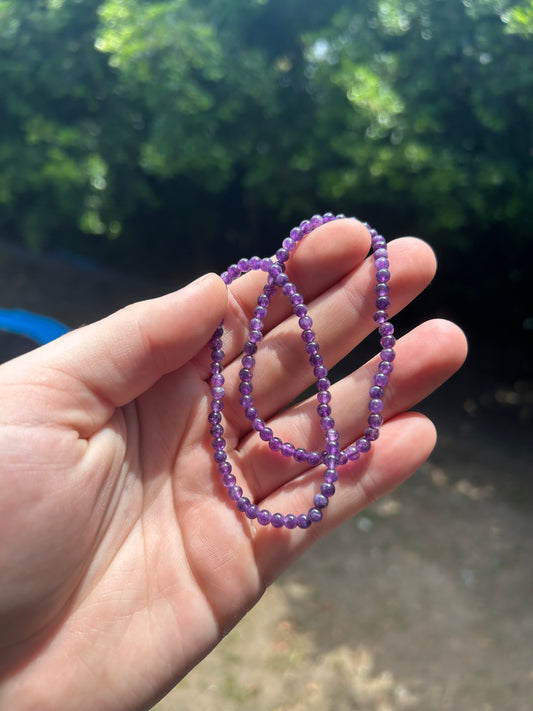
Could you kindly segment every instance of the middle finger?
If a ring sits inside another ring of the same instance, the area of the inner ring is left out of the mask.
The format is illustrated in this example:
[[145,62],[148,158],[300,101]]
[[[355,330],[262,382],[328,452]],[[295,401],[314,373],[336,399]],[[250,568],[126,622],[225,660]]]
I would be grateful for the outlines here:
[[[354,270],[310,304],[310,309],[325,365],[330,368],[349,352],[377,326],[372,319],[375,306],[373,258],[369,257],[361,267]],[[270,331],[259,345],[253,372],[252,395],[260,417],[266,420],[285,407],[314,381],[313,369],[306,362],[307,356],[295,316],[286,319]],[[432,250],[422,241],[411,238],[402,238],[391,243],[389,249],[392,275],[391,286],[393,301],[390,314],[397,312],[413,299],[428,283],[434,274],[435,262]],[[251,428],[239,404],[239,379],[240,361],[235,361],[225,371],[226,382],[225,419],[229,421],[227,436],[234,445]]]

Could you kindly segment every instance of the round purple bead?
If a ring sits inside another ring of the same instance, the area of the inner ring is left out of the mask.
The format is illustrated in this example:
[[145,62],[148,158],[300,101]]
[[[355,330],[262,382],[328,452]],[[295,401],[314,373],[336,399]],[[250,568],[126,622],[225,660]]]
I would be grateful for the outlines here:
[[287,529],[291,530],[297,527],[298,525],[298,521],[297,517],[293,514],[287,514],[284,518],[284,525]]
[[282,455],[286,457],[292,457],[295,451],[295,446],[291,443],[290,442],[286,442],[284,443],[283,443],[280,449]]
[[296,242],[300,241],[303,237],[304,236],[302,232],[300,227],[294,227],[290,232],[290,238]]
[[257,520],[259,524],[265,526],[270,524],[272,517],[272,515],[268,510],[265,509],[261,510],[257,513]]
[[325,496],[329,498],[333,496],[335,492],[335,487],[333,483],[327,482],[325,482],[321,484],[321,493]]
[[308,515],[310,521],[314,522],[318,522],[322,520],[323,516],[322,512],[319,508],[314,507],[309,510]]
[[303,448],[296,448],[294,452],[293,457],[298,463],[302,463],[307,461],[307,453],[305,449]]
[[338,479],[338,473],[336,469],[332,468],[329,468],[325,470],[323,477],[325,482],[329,484],[334,484]]
[[379,398],[373,398],[375,399],[371,399],[369,403],[368,408],[371,413],[380,413],[383,409],[383,401]]
[[370,414],[367,421],[370,426],[375,428],[379,428],[383,423],[383,416],[377,413],[373,413],[371,414]]
[[249,499],[244,496],[242,496],[236,500],[236,505],[239,511],[243,512],[247,512],[246,511],[250,503]]
[[273,432],[271,428],[269,427],[264,427],[259,433],[260,436],[263,441],[269,442],[273,437]]
[[313,501],[316,508],[321,509],[326,508],[329,502],[329,500],[324,494],[320,493],[316,494]]
[[320,463],[322,458],[320,453],[316,451],[310,451],[312,452],[308,452],[307,459],[308,463],[312,466],[316,466]]
[[363,438],[359,438],[356,443],[356,448],[359,453],[365,453],[369,451],[371,447],[370,443],[367,439]]
[[308,529],[312,522],[308,515],[309,514],[302,513],[304,514],[301,514],[297,517],[298,527],[304,529]]
[[379,435],[379,428],[369,427],[365,429],[365,433],[364,434],[366,439],[370,441],[374,441],[378,439]]
[[273,451],[280,451],[282,447],[282,441],[279,437],[273,436],[268,442],[268,444],[269,448]]
[[258,506],[250,503],[247,507],[245,511],[246,516],[250,519],[254,519],[258,517],[259,510]]
[[349,462],[350,461],[355,461],[359,459],[360,457],[360,453],[357,448],[356,445],[350,445],[346,450],[346,456]]
[[274,513],[271,518],[271,522],[270,520],[271,525],[275,528],[280,528],[284,526],[284,516],[280,513]]
[[380,356],[383,361],[387,361],[389,362],[393,361],[395,357],[395,353],[393,349],[391,348],[386,348],[381,351]]

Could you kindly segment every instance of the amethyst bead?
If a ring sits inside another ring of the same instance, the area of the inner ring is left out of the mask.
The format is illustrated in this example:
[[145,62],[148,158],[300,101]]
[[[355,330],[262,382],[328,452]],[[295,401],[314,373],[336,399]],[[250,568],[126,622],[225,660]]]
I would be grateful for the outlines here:
[[[383,373],[379,372],[374,376],[374,384],[380,388],[382,393],[384,392],[383,389],[387,384],[389,379],[388,376]],[[371,396],[372,398],[372,394],[370,392]]]
[[333,483],[328,483],[326,482],[321,485],[321,492],[325,497],[329,498],[333,496],[335,492],[335,487]]
[[375,399],[370,400],[368,407],[369,411],[372,413],[380,413],[383,409],[383,402],[382,400],[378,398],[373,398]]
[[380,341],[381,346],[386,349],[392,349],[396,343],[396,339],[391,335],[386,335],[381,338]]
[[369,427],[364,430],[365,431],[364,435],[366,439],[370,441],[374,441],[378,439],[379,435],[379,428]]
[[258,523],[264,526],[269,525],[271,521],[272,517],[272,515],[268,510],[265,509],[261,510],[257,513],[257,519]]
[[382,425],[383,421],[383,417],[379,414],[375,413],[373,413],[369,415],[368,419],[368,423],[371,427],[378,428]]
[[280,449],[282,455],[286,457],[290,457],[294,455],[295,449],[294,445],[293,444],[289,442],[284,442],[286,443],[283,443]]
[[371,447],[370,443],[367,439],[363,438],[359,438],[361,439],[358,439],[355,446],[356,446],[356,450],[360,453],[365,453],[369,451]]
[[326,508],[329,502],[329,501],[327,497],[323,494],[321,492],[320,494],[316,494],[313,501],[316,508],[321,509]]
[[[245,411],[251,407],[253,406],[253,401],[254,403],[252,396],[249,394],[245,394],[239,399],[239,403],[241,406]],[[241,385],[246,386],[250,386],[252,384],[248,383],[241,383]],[[247,389],[246,387],[244,388]]]
[[329,484],[334,484],[338,479],[338,474],[336,470],[337,469],[329,468],[325,470],[323,477],[325,482]]
[[256,344],[249,341],[245,344],[244,349],[245,354],[250,355],[254,355],[257,351],[257,346]]
[[383,360],[379,365],[378,368],[380,372],[385,374],[388,375],[393,372],[393,366],[392,362]]
[[304,303],[303,302],[304,300],[302,295],[300,293],[296,292],[293,296],[290,297],[290,301],[292,306],[297,306]]
[[270,520],[271,525],[275,528],[280,528],[284,526],[284,516],[280,513],[274,513],[271,517],[271,522]]
[[[327,416],[331,415],[331,411],[332,411],[330,406],[326,404],[320,404],[317,408],[317,412],[320,417],[323,418],[327,417]],[[210,433],[213,434],[213,432]]]
[[273,436],[268,442],[268,444],[269,448],[273,451],[280,451],[282,447],[282,441],[279,437]]
[[346,456],[349,461],[355,461],[359,459],[360,455],[359,451],[355,445],[350,445],[346,450]]
[[249,341],[254,344],[256,344],[261,341],[263,336],[262,335],[261,331],[257,330],[251,330],[249,333]]
[[282,293],[286,296],[290,297],[296,294],[296,287],[293,283],[289,282],[282,287]]
[[208,422],[211,424],[217,424],[221,422],[222,416],[219,412],[210,412],[208,416]]
[[307,456],[307,460],[311,467],[312,466],[317,466],[320,462],[322,458],[320,453],[315,451],[310,451]]
[[283,248],[290,252],[291,251],[296,247],[296,242],[292,237],[288,237],[283,240],[282,245]]
[[252,422],[252,427],[254,430],[259,432],[266,428],[265,421],[260,418],[256,417]]
[[304,236],[300,228],[298,227],[294,227],[290,232],[290,238],[295,242],[296,242],[300,241],[303,237]]
[[[376,273],[376,280],[381,283],[389,281],[391,275],[388,269],[379,269]],[[390,300],[389,303],[390,305]]]
[[237,485],[234,485],[228,489],[228,493],[231,499],[235,501],[237,501],[243,495],[243,491],[241,487]]
[[287,529],[291,530],[297,527],[298,525],[298,521],[297,517],[293,514],[289,514],[284,517],[284,525]]
[[383,324],[384,322],[388,320],[388,315],[386,311],[378,308],[378,310],[374,315],[374,321],[379,324]]
[[305,514],[301,514],[297,517],[298,527],[299,527],[303,529],[308,529],[311,524],[312,523],[308,515],[304,513]]
[[391,348],[386,348],[381,351],[380,356],[383,361],[387,361],[389,362],[393,361],[395,357],[395,353],[393,349]]
[[299,463],[302,463],[307,461],[307,453],[305,449],[303,448],[296,448],[293,454],[293,458]]
[[382,311],[385,310],[390,307],[391,302],[389,297],[387,296],[378,296],[376,300],[376,305],[377,309]]
[[242,496],[236,500],[236,505],[239,511],[243,512],[247,512],[246,511],[250,503],[249,499],[246,497]]
[[282,247],[282,248],[278,249],[276,253],[276,257],[278,261],[283,263],[284,262],[289,260],[290,254],[289,250],[286,249]]
[[223,477],[222,482],[225,487],[229,489],[231,489],[236,483],[236,479],[234,475],[230,474],[225,474]]
[[308,515],[309,518],[311,522],[318,522],[322,520],[323,516],[322,511],[315,507],[309,510]]
[[250,519],[254,519],[257,518],[259,511],[257,505],[253,504],[250,503],[247,507],[245,511],[246,516]]
[[255,364],[255,358],[252,356],[244,356],[241,362],[243,368],[253,368]]

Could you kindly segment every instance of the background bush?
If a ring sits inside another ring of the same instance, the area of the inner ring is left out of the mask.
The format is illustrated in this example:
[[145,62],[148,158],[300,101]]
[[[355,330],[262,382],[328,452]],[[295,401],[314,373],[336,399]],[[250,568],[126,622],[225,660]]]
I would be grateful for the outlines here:
[[38,249],[60,247],[152,275],[220,268],[243,253],[267,253],[280,242],[280,233],[311,213],[328,210],[360,215],[390,236],[406,233],[425,235],[436,248],[442,263],[441,296],[475,331],[498,325],[505,338],[523,338],[533,326],[528,280],[532,254],[533,192],[533,1],[498,0],[159,0],[2,0],[0,8],[0,236]]

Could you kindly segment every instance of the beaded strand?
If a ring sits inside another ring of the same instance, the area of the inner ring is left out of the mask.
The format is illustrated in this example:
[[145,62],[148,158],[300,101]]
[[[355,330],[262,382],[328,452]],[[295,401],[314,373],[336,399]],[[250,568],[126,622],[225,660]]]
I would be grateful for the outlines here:
[[[305,236],[323,224],[346,217],[327,213],[322,216],[316,215],[293,228],[276,253],[275,259],[254,257],[240,260],[220,275],[227,286],[244,273],[254,270],[261,270],[267,274],[267,281],[258,299],[249,326],[248,338],[244,346],[239,377],[240,404],[252,427],[273,452],[311,466],[324,465],[323,482],[314,497],[312,507],[306,512],[299,514],[272,513],[266,509],[261,509],[246,497],[237,482],[227,457],[222,416],[225,395],[223,370],[224,352],[222,348],[223,320],[210,340],[211,354],[211,403],[208,418],[215,462],[223,484],[238,510],[261,525],[270,525],[276,528],[305,528],[323,519],[323,512],[336,490],[335,483],[338,479],[338,467],[355,460],[371,449],[372,444],[379,436],[379,429],[383,422],[382,416],[384,391],[393,369],[395,339],[387,310],[390,306],[389,287],[390,274],[386,239],[366,223],[370,236],[376,272],[376,310],[374,317],[380,336],[380,362],[370,390],[368,425],[363,435],[345,449],[340,448],[339,435],[332,417],[330,383],[310,317],[302,296],[285,273],[285,265],[296,246]],[[262,339],[264,323],[272,298],[278,289],[289,299],[298,322],[310,365],[316,378],[317,396],[317,410],[325,442],[324,451],[309,451],[279,438],[259,415],[253,399],[253,375],[258,344]]]

